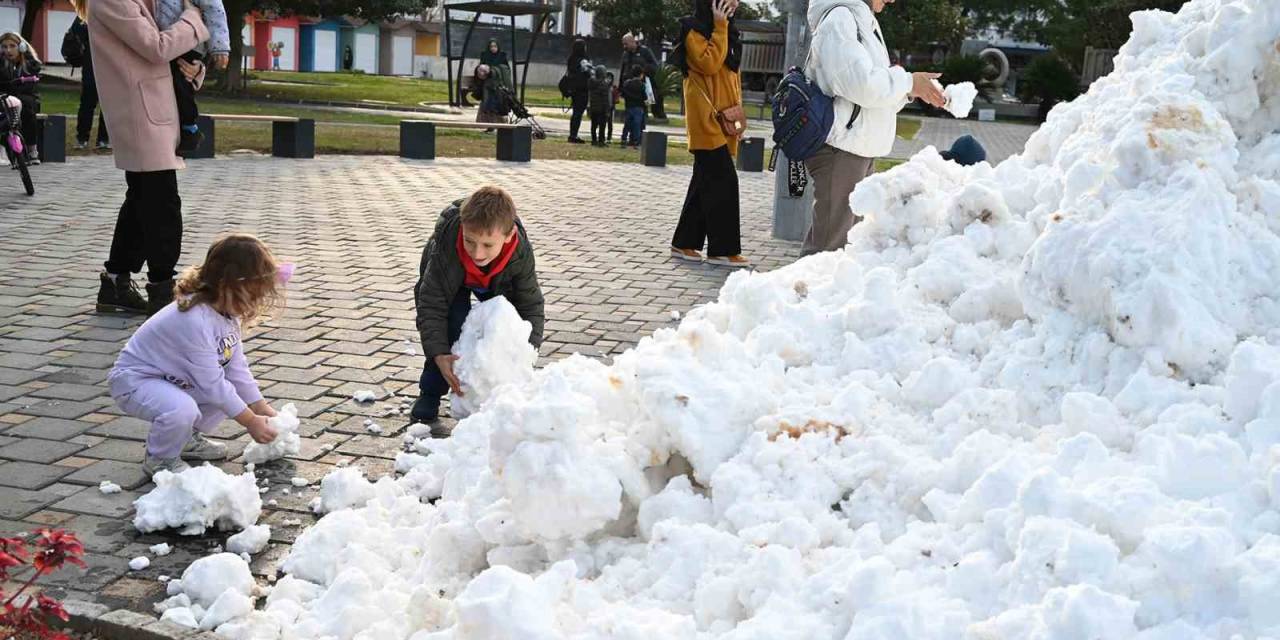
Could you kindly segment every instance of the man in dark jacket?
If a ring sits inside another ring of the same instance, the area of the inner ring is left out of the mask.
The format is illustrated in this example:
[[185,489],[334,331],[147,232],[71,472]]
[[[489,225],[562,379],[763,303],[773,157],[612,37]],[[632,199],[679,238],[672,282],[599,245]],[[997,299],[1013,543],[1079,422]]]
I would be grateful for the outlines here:
[[[638,67],[643,69],[644,77],[651,80],[656,77],[658,61],[653,52],[646,46],[639,44],[634,35],[628,33],[622,37],[623,48],[620,78],[624,80],[633,77],[633,68]],[[654,118],[666,119],[661,91],[661,87],[653,84],[654,97],[653,114]]]
[[[99,102],[94,73],[87,24],[77,16],[70,28],[70,36],[78,39],[83,50],[82,73],[82,80],[77,121],[75,149],[87,148],[94,118]],[[100,150],[110,149],[109,136],[102,113],[98,111],[98,128],[95,146]]]
[[420,278],[415,289],[416,321],[426,362],[420,381],[420,394],[412,409],[411,422],[433,424],[432,436],[446,437],[450,432],[438,424],[440,401],[447,391],[462,395],[461,385],[453,370],[457,356],[451,354],[452,345],[459,339],[464,322],[470,311],[472,294],[482,302],[497,296],[505,296],[523,319],[533,325],[529,340],[536,348],[541,344],[544,324],[544,299],[537,279],[533,248],[519,219],[512,198],[501,188],[489,186],[480,188],[468,198],[454,203],[441,213],[432,236],[425,247],[420,264]]

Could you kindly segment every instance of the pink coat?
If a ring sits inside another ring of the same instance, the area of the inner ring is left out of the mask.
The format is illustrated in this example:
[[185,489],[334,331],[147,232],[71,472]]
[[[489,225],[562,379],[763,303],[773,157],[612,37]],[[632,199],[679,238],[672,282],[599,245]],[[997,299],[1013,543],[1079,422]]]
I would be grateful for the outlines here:
[[112,141],[116,166],[124,171],[143,172],[180,169],[185,166],[175,152],[179,137],[178,113],[169,62],[208,39],[209,35],[198,9],[189,6],[178,22],[165,31],[159,31],[153,17],[153,0],[91,0],[89,8],[88,23],[95,76],[100,100]]

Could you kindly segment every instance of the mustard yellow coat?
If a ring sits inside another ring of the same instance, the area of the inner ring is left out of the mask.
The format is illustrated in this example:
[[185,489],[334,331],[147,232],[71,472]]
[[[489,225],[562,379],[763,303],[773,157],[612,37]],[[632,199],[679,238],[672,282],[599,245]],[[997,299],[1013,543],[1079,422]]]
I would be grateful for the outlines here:
[[683,82],[686,111],[686,126],[689,138],[688,147],[690,151],[703,150],[713,150],[728,144],[730,154],[736,157],[738,142],[736,137],[726,138],[715,116],[716,112],[741,103],[741,86],[739,73],[729,69],[725,64],[729,48],[728,20],[716,19],[712,36],[709,40],[697,31],[691,31],[686,35],[685,44],[689,73]]

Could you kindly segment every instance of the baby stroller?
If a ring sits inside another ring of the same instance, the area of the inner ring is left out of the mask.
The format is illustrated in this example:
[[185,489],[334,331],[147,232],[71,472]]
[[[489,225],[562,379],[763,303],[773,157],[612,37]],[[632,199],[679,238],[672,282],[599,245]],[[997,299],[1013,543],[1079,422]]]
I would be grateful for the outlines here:
[[532,138],[540,140],[546,139],[546,133],[529,110],[515,97],[515,93],[504,85],[498,87],[500,97],[510,114],[510,124],[520,124],[524,123],[532,128]]

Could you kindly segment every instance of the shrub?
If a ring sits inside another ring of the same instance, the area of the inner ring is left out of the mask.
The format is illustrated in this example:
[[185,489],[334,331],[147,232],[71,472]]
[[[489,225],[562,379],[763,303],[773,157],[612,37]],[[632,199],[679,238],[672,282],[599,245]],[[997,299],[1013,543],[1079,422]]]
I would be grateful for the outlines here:
[[17,574],[29,569],[30,573],[15,591],[7,593],[0,587],[0,602],[4,603],[0,615],[0,637],[8,638],[23,634],[27,637],[51,640],[67,640],[67,635],[50,630],[49,622],[55,618],[65,622],[69,619],[60,602],[44,594],[30,595],[25,594],[40,577],[57,571],[67,562],[84,568],[85,564],[81,559],[85,549],[75,535],[61,530],[40,529],[34,532],[34,542],[30,544],[22,537],[0,539],[0,586],[13,579],[21,580]]

